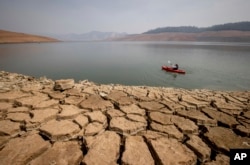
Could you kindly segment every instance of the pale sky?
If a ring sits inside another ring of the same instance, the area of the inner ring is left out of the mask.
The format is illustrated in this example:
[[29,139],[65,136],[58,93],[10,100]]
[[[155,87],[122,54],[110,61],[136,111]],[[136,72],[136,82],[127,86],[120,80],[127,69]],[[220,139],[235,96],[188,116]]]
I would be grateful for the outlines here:
[[65,34],[70,33],[75,33],[79,34],[89,32],[93,30],[107,32],[126,32],[130,34],[137,33],[141,33],[158,27],[175,26],[194,26],[203,27],[226,23],[244,21],[250,21],[250,0],[0,0],[0,29],[34,34],[39,33]]

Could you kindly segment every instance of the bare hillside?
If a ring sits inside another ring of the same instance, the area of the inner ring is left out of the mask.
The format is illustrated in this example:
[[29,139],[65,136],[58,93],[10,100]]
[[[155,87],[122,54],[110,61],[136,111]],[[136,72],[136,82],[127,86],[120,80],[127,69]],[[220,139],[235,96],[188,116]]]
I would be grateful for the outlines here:
[[24,43],[41,42],[57,42],[58,40],[52,38],[40,36],[28,34],[22,33],[13,32],[2,30],[0,30],[0,44],[3,43]]
[[170,32],[151,34],[143,34],[127,35],[129,36],[114,39],[110,39],[110,40],[115,41],[211,41],[230,42],[250,42],[250,32],[248,31],[207,31],[209,32],[192,33],[174,32]]

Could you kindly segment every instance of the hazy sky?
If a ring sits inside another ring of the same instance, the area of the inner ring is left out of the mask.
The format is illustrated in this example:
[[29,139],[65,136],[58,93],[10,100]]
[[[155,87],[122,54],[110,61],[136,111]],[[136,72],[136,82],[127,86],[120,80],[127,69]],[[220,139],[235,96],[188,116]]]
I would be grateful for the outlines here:
[[95,30],[109,32],[111,31],[116,32],[141,33],[158,27],[188,25],[202,27],[225,23],[243,21],[250,21],[250,0],[0,0],[0,29],[29,33],[55,33],[59,34],[70,33],[84,33]]

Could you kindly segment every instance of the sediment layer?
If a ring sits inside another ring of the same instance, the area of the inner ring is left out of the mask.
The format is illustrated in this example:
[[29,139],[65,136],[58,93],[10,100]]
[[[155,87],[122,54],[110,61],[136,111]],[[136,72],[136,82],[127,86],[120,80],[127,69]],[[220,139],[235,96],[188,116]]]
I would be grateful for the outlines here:
[[36,78],[19,74],[0,71],[0,164],[10,165],[15,164],[121,164],[208,164],[229,164],[229,152],[231,148],[250,148],[250,91],[228,91],[198,90],[190,90],[158,87],[109,85],[97,84],[86,80],[76,83],[73,79],[59,80],[54,81],[46,78]]

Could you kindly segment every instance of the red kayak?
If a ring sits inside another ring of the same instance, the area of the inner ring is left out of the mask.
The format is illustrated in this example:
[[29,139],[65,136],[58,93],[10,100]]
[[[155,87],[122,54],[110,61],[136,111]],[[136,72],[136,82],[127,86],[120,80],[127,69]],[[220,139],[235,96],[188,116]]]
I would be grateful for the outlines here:
[[164,70],[169,72],[173,72],[183,74],[185,74],[185,71],[183,70],[178,70],[180,69],[175,70],[171,67],[166,66],[162,66],[162,70]]

